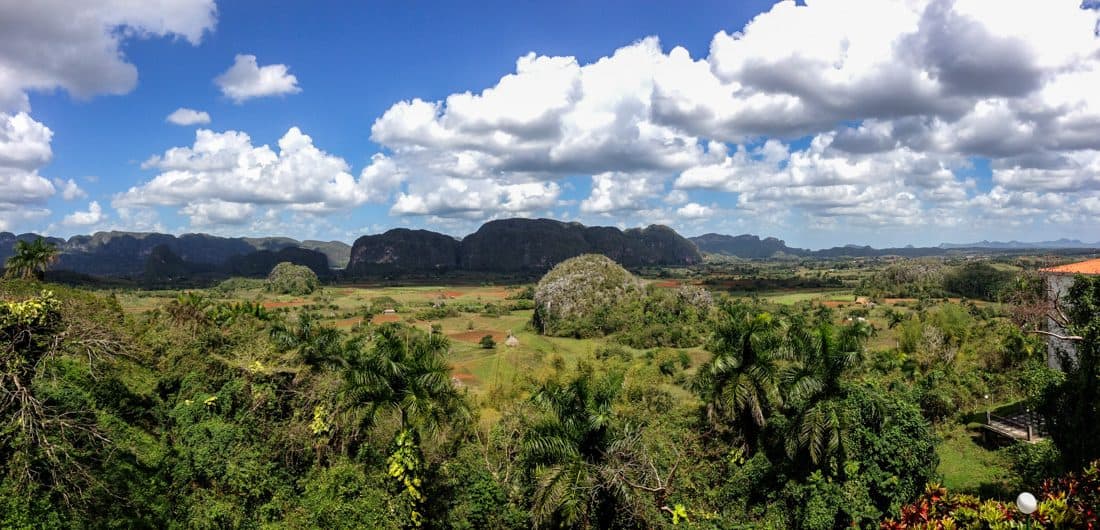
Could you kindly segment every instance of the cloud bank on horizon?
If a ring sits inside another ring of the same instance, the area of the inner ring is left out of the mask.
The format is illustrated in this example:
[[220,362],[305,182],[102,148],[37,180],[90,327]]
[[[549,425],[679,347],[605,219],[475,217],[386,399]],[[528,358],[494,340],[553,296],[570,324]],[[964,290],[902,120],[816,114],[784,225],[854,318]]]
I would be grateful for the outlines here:
[[[273,147],[254,141],[246,131],[198,128],[191,143],[152,154],[140,165],[149,175],[110,195],[110,210],[91,200],[75,181],[42,174],[53,155],[50,127],[34,119],[29,94],[60,89],[79,99],[133,91],[138,75],[121,49],[124,40],[167,38],[197,47],[218,23],[213,1],[175,0],[134,4],[105,1],[83,2],[75,15],[58,9],[62,2],[0,3],[0,229],[33,226],[52,216],[48,201],[58,196],[74,203],[58,225],[83,228],[164,229],[164,211],[186,220],[181,229],[231,233],[294,233],[304,226],[348,239],[361,227],[340,225],[341,215],[361,209],[379,209],[392,224],[412,224],[461,233],[488,219],[518,216],[550,216],[624,225],[661,222],[689,232],[755,230],[779,234],[810,226],[844,240],[848,231],[938,232],[987,227],[1048,227],[1054,235],[1096,233],[1100,223],[1100,11],[1074,1],[882,0],[781,1],[740,28],[714,34],[706,57],[694,57],[683,47],[665,48],[657,36],[643,37],[591,62],[530,52],[492,86],[473,86],[437,101],[410,96],[394,103],[369,128],[369,138],[381,148],[354,158],[368,161],[360,168],[315,144],[308,131],[291,126]],[[288,64],[261,64],[255,55],[241,54],[212,83],[235,105],[305,93]],[[182,126],[208,126],[212,117],[205,111],[181,107],[163,120]],[[578,181],[590,186],[574,198]]]

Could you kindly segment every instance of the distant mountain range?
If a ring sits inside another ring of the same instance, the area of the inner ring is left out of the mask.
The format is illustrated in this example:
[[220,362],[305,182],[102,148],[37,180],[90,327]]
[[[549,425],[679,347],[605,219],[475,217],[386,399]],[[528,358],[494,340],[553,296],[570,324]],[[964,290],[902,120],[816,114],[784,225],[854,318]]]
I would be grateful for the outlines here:
[[[60,248],[59,261],[51,270],[96,276],[141,279],[150,285],[233,276],[263,277],[279,262],[285,261],[308,266],[322,276],[338,274],[348,278],[410,274],[433,274],[453,271],[479,273],[527,274],[544,272],[563,260],[585,253],[600,253],[629,268],[656,266],[688,266],[702,262],[704,253],[749,259],[905,256],[909,257],[940,256],[978,252],[1009,253],[1035,249],[1055,249],[1083,253],[1100,246],[1067,239],[1032,243],[1014,241],[940,245],[936,247],[873,248],[869,246],[849,245],[817,250],[790,247],[781,239],[746,234],[735,236],[710,233],[687,239],[668,227],[659,225],[625,230],[544,219],[508,219],[487,222],[473,233],[461,239],[428,230],[393,229],[381,234],[362,236],[351,246],[338,241],[299,241],[284,237],[230,238],[201,234],[172,235],[155,233],[107,232],[74,236],[68,239],[46,238]],[[7,260],[17,240],[34,240],[38,235],[0,232],[0,264]]]
[[[65,239],[45,237],[60,248],[59,259],[53,269],[98,276],[135,277],[153,274],[220,273],[227,275],[264,276],[279,261],[290,261],[315,268],[320,275],[328,275],[331,269],[345,266],[350,255],[350,246],[341,242],[298,241],[287,238],[227,238],[202,234],[186,234],[179,236],[155,233],[115,232],[99,232],[92,235],[80,235]],[[18,240],[31,241],[41,236],[32,233],[16,235],[8,232],[0,232],[0,264],[7,260]]]
[[682,266],[700,263],[703,258],[695,245],[668,227],[655,225],[642,229],[619,230],[613,227],[587,227],[579,223],[569,223],[548,219],[516,219],[488,221],[475,232],[460,240],[444,234],[423,230],[393,229],[382,234],[363,236],[354,243],[346,275],[351,277],[412,272],[464,271],[502,273],[522,273],[546,271],[561,261],[585,253],[601,253],[629,268],[649,266]]
[[1083,250],[1100,248],[1100,243],[1087,244],[1077,240],[1064,239],[1037,243],[1030,243],[1013,241],[1008,243],[983,241],[978,243],[962,244],[942,244],[936,247],[915,247],[911,246],[878,249],[868,246],[848,245],[816,250],[788,247],[783,240],[770,237],[762,239],[757,236],[748,234],[733,236],[710,233],[700,236],[689,238],[703,253],[745,258],[773,258],[786,256],[824,258],[897,256],[910,257],[939,256],[971,250],[1002,251],[1035,250]]
[[[202,234],[173,235],[154,233],[100,232],[90,236],[73,236],[67,240],[46,237],[60,248],[59,260],[51,270],[106,277],[138,278],[151,285],[171,284],[193,279],[208,280],[229,276],[264,276],[281,260],[308,266],[322,276],[329,276],[334,268],[344,268],[342,276],[352,278],[461,271],[480,273],[538,273],[549,269],[561,261],[585,253],[602,253],[628,267],[693,265],[703,260],[695,245],[668,227],[655,225],[642,229],[619,230],[613,227],[592,227],[546,219],[510,219],[487,222],[476,232],[460,240],[444,234],[423,230],[394,229],[381,234],[360,237],[352,247],[340,242],[298,241],[287,238],[227,238]],[[16,234],[0,233],[0,264],[11,255],[16,241],[36,239],[38,234]]]
[[1075,249],[1100,248],[1100,241],[1093,243],[1087,243],[1074,239],[1066,239],[1064,238],[1052,241],[1030,242],[1011,241],[1005,242],[984,240],[979,242],[962,244],[942,243],[938,247],[945,248],[979,248],[1002,249]]
[[699,236],[689,238],[701,252],[745,258],[768,258],[786,255],[791,256],[808,256],[812,251],[805,249],[788,247],[784,241],[773,237],[760,238],[756,235],[746,234],[735,236],[709,233]]

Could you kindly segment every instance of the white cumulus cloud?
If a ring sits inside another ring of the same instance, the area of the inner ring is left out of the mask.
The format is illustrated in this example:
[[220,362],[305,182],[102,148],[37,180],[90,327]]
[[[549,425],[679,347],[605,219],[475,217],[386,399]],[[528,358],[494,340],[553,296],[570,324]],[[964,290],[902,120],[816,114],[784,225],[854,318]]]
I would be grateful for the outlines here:
[[[818,0],[802,5],[783,0],[742,27],[714,34],[708,55],[694,59],[683,47],[663,48],[657,38],[645,38],[590,63],[532,53],[518,58],[515,70],[487,88],[453,94],[439,101],[413,99],[396,103],[371,126],[372,139],[388,148],[387,159],[405,184],[392,214],[491,218],[514,210],[499,191],[513,185],[556,184],[574,175],[591,176],[591,192],[578,206],[582,213],[628,215],[658,210],[659,203],[681,205],[684,215],[702,211],[686,206],[688,189],[733,194],[738,209],[764,219],[787,215],[823,225],[956,225],[1012,202],[1006,193],[1068,193],[1064,206],[1080,213],[1099,187],[1100,135],[1100,40],[1097,36],[1098,12],[1072,0],[1054,2],[959,0]],[[970,171],[974,159],[989,161],[997,190],[981,192]],[[1048,215],[1055,204],[1047,199],[1021,211],[1047,221],[1068,218]]]
[[159,171],[152,179],[117,195],[111,203],[117,208],[175,206],[196,225],[239,224],[246,222],[260,206],[317,214],[349,209],[366,203],[383,201],[393,189],[393,169],[384,156],[377,155],[357,180],[350,172],[350,167],[342,158],[329,154],[315,146],[311,137],[292,126],[278,141],[277,150],[265,145],[255,146],[248,134],[237,131],[217,132],[205,129],[198,129],[192,146],[172,148],[146,161],[142,168]]
[[100,224],[107,218],[98,202],[93,201],[89,203],[87,211],[76,211],[64,217],[62,223],[67,226],[78,226],[85,227]]
[[65,180],[56,178],[53,181],[54,185],[61,190],[61,195],[64,200],[68,201],[72,201],[77,199],[86,197],[87,193],[72,179]]
[[699,204],[700,203],[690,202],[681,207],[676,210],[677,215],[683,218],[692,219],[701,219],[710,217],[715,213],[715,209],[712,207]]
[[211,120],[210,116],[207,112],[181,107],[174,111],[166,117],[166,121],[175,125],[186,126],[202,124],[208,124]]
[[290,74],[288,66],[281,64],[274,64],[263,66],[258,66],[256,55],[244,54],[238,54],[235,58],[234,64],[225,72],[214,79],[224,95],[239,104],[249,99],[268,96],[295,94],[301,92],[296,76]]
[[41,123],[34,120],[26,113],[13,114],[0,113],[0,216],[15,216],[14,212],[29,207],[40,206],[56,193],[56,188],[50,180],[38,174],[38,169],[48,163],[52,157],[51,142],[53,132]]
[[29,110],[28,91],[45,91],[61,88],[78,98],[88,98],[98,94],[122,94],[130,92],[138,82],[137,68],[126,60],[121,44],[124,39],[175,36],[197,45],[206,31],[214,29],[217,14],[214,0],[152,0],[137,2],[110,0],[37,0],[32,2],[0,1],[0,110]]

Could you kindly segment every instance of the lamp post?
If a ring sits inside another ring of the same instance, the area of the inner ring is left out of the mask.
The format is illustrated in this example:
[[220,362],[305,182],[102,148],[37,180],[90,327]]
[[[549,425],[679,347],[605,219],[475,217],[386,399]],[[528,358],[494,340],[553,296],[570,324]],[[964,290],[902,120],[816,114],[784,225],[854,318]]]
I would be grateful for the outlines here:
[[991,397],[989,394],[985,394],[984,397],[987,401],[986,422],[987,425],[991,424]]
[[1030,529],[1031,515],[1037,508],[1037,499],[1030,493],[1024,492],[1019,494],[1016,500],[1016,505],[1020,512],[1027,516],[1026,528]]

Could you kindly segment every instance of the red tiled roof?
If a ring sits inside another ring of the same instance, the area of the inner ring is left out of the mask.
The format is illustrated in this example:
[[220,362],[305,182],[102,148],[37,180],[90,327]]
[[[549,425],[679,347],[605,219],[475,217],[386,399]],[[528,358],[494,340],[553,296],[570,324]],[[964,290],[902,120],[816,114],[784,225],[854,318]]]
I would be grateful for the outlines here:
[[1059,274],[1075,274],[1100,275],[1100,258],[1081,262],[1040,269],[1040,272],[1054,273]]

